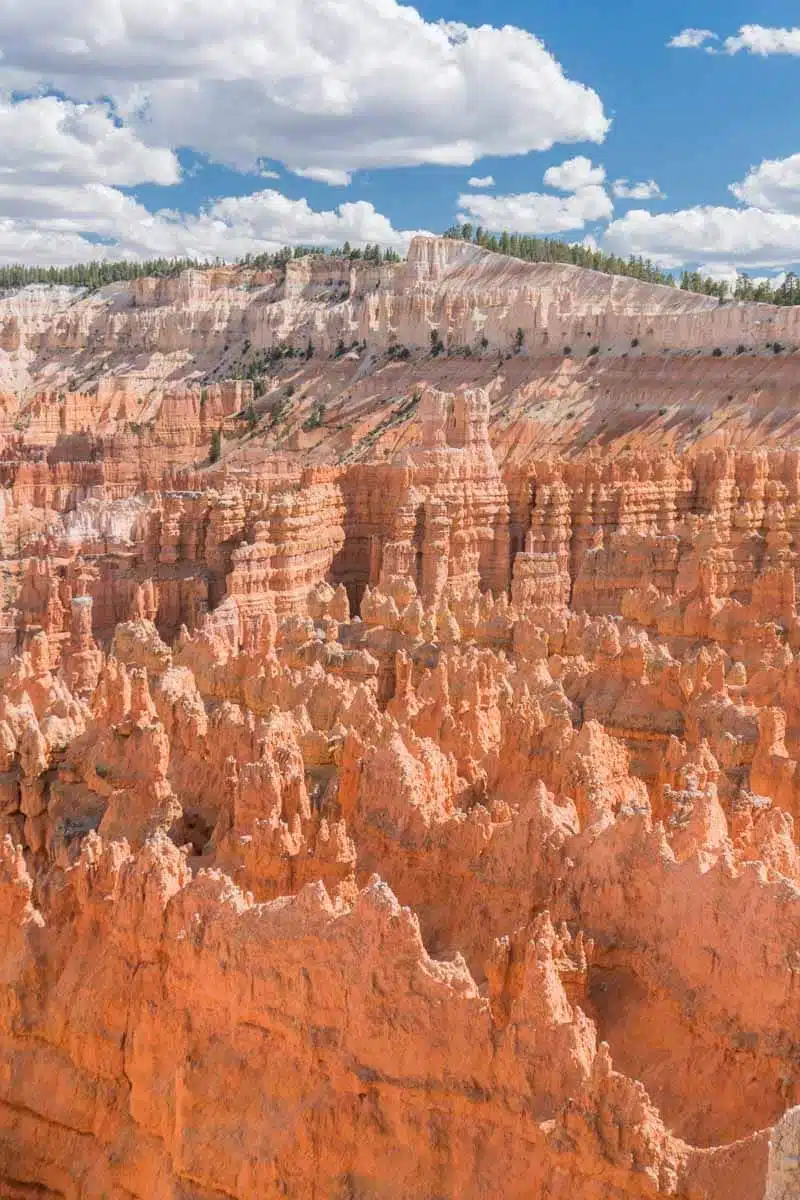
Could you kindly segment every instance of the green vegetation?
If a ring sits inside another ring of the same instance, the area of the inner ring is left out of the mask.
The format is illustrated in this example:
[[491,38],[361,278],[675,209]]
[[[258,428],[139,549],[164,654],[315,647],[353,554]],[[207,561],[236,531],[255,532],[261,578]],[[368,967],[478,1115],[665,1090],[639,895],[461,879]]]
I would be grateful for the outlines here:
[[315,404],[310,415],[303,425],[304,431],[312,431],[321,427],[324,421],[326,408],[325,403],[320,401]]
[[[715,281],[696,272],[684,271],[679,280],[647,259],[635,255],[626,259],[582,244],[570,244],[559,239],[504,233],[496,235],[467,223],[447,230],[444,236],[471,242],[489,250],[531,262],[564,263],[647,282],[674,287],[679,283],[682,289],[715,297],[722,303],[732,300],[763,302],[784,306],[800,305],[800,277],[790,271],[779,285],[766,281],[755,282],[745,273],[739,274],[733,287],[726,281]],[[125,282],[144,277],[170,278],[188,269],[203,269],[213,266],[236,265],[254,269],[285,269],[288,262],[310,256],[333,260],[342,258],[379,264],[400,262],[401,256],[394,250],[383,250],[377,243],[354,249],[346,242],[343,247],[297,246],[260,254],[249,254],[229,265],[221,259],[161,258],[140,261],[106,260],[62,266],[30,266],[15,264],[0,267],[0,290],[16,289],[31,284],[65,285],[93,290],[114,282]],[[309,340],[305,357],[312,358],[315,349]]]
[[474,230],[472,224],[450,227],[443,236],[468,241],[492,251],[531,262],[564,263],[600,271],[607,274],[628,276],[647,282],[675,286],[675,280],[671,274],[658,268],[651,261],[640,258],[623,259],[581,244],[571,245],[557,239],[506,233],[499,235],[490,234],[480,227]]
[[[201,260],[188,258],[162,258],[138,261],[127,260],[86,262],[67,266],[30,266],[15,264],[0,267],[0,290],[18,288],[33,284],[63,285],[86,288],[93,290],[114,282],[125,282],[144,277],[170,278],[188,269],[204,269],[209,267],[226,265],[222,259]],[[392,250],[384,250],[377,244],[354,250],[346,243],[344,247],[329,248],[312,246],[286,247],[276,252],[245,256],[233,264],[257,269],[282,268],[289,261],[309,256],[360,259],[378,264],[400,262],[400,255]]]
[[209,461],[212,465],[220,460],[222,448],[222,433],[220,429],[216,429],[212,435],[209,453]]
[[282,397],[277,397],[271,404],[269,410],[270,417],[269,422],[270,429],[274,429],[283,421],[288,417],[291,406],[289,402],[292,394],[288,392]]
[[35,283],[86,287],[93,289],[115,282],[124,282],[143,277],[173,277],[190,268],[200,269],[213,264],[189,258],[173,259],[160,259],[137,261],[102,261],[58,267],[26,266],[19,264],[0,267],[0,289],[16,288]]
[[[649,260],[633,256],[626,259],[580,244],[570,244],[557,239],[505,233],[498,236],[467,223],[447,230],[443,236],[471,242],[489,250],[531,262],[564,263],[591,269],[607,274],[625,276],[646,282],[676,287],[676,280],[670,272],[661,269]],[[683,271],[679,285],[685,290],[717,297],[721,303],[728,300],[764,302],[785,306],[800,304],[800,278],[790,271],[781,285],[774,286],[768,281],[756,284],[744,273],[739,275],[733,290],[727,281],[715,281],[696,272]]]

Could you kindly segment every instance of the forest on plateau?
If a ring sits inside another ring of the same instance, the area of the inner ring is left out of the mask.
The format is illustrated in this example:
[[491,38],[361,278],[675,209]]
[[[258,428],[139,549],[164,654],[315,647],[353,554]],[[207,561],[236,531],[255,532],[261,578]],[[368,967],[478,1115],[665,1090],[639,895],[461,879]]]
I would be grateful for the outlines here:
[[664,285],[716,297],[723,303],[731,300],[769,303],[784,306],[800,304],[800,279],[791,271],[780,281],[773,283],[768,280],[753,280],[741,272],[732,288],[728,281],[714,280],[697,272],[682,271],[679,280],[671,273],[658,267],[650,260],[634,256],[625,259],[581,243],[568,243],[558,239],[507,233],[491,234],[482,228],[467,223],[445,230],[445,237],[466,241],[491,251],[530,262],[564,263],[614,275],[627,276],[644,282]]

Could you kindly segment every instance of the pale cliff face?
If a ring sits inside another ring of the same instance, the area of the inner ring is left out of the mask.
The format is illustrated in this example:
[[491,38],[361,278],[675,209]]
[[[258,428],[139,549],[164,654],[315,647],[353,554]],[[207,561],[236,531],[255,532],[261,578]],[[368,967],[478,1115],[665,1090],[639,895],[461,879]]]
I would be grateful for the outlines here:
[[[3,371],[19,378],[0,409],[0,1064],[0,1193],[179,1200],[191,1197],[550,1197],[563,1200],[789,1200],[800,1087],[795,1036],[800,945],[800,613],[800,446],[795,435],[796,356],[708,353],[722,334],[795,319],[757,306],[727,311],[708,299],[566,268],[530,267],[439,238],[416,242],[407,264],[379,268],[299,260],[284,277],[220,269],[86,296],[31,290],[0,301]],[[199,381],[247,339],[255,346],[314,339],[315,356],[276,364],[258,397],[250,380]],[[603,328],[599,355],[554,353],[553,341]],[[457,343],[488,337],[480,353],[429,355],[431,328]],[[509,349],[518,326],[526,332],[523,354]],[[339,338],[369,347],[336,355]]]
[[509,349],[518,329],[523,329],[526,355],[560,354],[565,344],[581,357],[598,344],[604,353],[624,354],[635,337],[641,350],[734,348],[741,343],[763,348],[770,341],[800,343],[800,312],[761,305],[720,305],[712,298],[564,265],[528,264],[452,240],[418,238],[412,243],[406,263],[381,265],[306,258],[289,262],[285,272],[229,268],[186,272],[178,278],[110,285],[92,296],[67,288],[29,287],[0,299],[0,388],[13,391],[66,387],[72,379],[94,384],[104,373],[127,378],[138,392],[180,378],[197,378],[227,361],[246,338],[256,350],[284,342],[304,349],[310,337],[321,353],[329,354],[341,339],[347,344],[365,341],[370,349],[382,350],[391,343],[427,349],[434,329],[450,347],[474,347],[485,336],[492,351]]

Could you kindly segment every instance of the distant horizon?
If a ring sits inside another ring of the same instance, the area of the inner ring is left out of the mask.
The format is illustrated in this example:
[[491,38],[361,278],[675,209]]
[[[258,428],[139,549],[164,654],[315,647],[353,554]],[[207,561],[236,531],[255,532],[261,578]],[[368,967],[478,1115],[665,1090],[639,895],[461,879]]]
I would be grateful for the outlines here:
[[[721,301],[800,305],[800,291],[794,271],[770,279],[739,271],[734,279],[719,279],[696,272],[661,271],[651,260],[635,255],[624,261],[620,256],[606,255],[598,249],[550,236],[538,238],[504,232],[500,240],[494,235],[480,243],[472,239],[472,226],[464,225],[463,232],[455,226],[442,234],[416,233],[403,251],[381,247],[377,242],[354,248],[347,243],[337,247],[295,245],[258,253],[249,252],[237,259],[170,256],[150,259],[104,257],[66,264],[29,265],[22,263],[0,264],[0,291],[19,290],[31,286],[65,286],[83,290],[93,290],[142,278],[174,277],[188,270],[210,270],[216,268],[268,269],[308,257],[399,264],[405,261],[412,243],[417,240],[461,240],[483,253],[496,253],[532,265],[551,265],[627,277],[652,286],[676,287],[717,297]],[[561,257],[550,258],[524,253],[530,242],[553,248]]]
[[9,0],[0,16],[0,265],[56,266],[170,257],[233,261],[283,246],[379,244],[402,254],[414,235],[434,235],[461,221],[492,231],[564,238],[624,257],[642,255],[667,272],[689,270],[731,285],[740,271],[764,279],[800,264],[800,139],[792,119],[800,61],[800,32],[789,0],[771,0],[766,8],[731,0],[721,20],[718,3],[681,1],[632,21],[629,6],[614,0],[599,8],[583,0],[570,6],[543,0],[533,13],[521,0],[421,0],[413,7],[390,0],[351,0],[321,9],[311,0],[293,0],[280,11],[273,0],[255,0],[245,9],[198,0],[160,6],[118,0],[113,20],[100,0],[66,11],[54,24],[49,0]]

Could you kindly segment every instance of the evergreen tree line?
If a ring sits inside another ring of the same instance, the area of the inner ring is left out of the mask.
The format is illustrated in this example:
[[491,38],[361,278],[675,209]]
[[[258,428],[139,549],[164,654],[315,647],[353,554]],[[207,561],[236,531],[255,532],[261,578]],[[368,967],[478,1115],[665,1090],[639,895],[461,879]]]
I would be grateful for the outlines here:
[[285,247],[275,253],[247,254],[237,264],[257,268],[280,267],[292,259],[298,259],[309,256],[337,258],[347,258],[354,261],[360,260],[373,262],[379,264],[383,262],[394,263],[401,261],[401,257],[394,249],[383,250],[379,244],[366,244],[363,248],[352,248],[347,240],[343,246],[334,248],[307,246]]
[[46,284],[96,288],[115,282],[129,281],[144,276],[171,277],[189,268],[201,268],[210,264],[189,258],[173,259],[160,258],[146,261],[98,261],[66,266],[28,266],[20,264],[0,266],[0,289],[18,288],[31,284]]
[[[28,266],[21,264],[0,266],[0,289],[15,289],[31,284],[63,285],[95,289],[111,283],[128,281],[143,277],[173,277],[188,269],[199,269],[225,265],[221,257],[211,261],[187,258],[162,258],[140,261],[97,261],[65,266]],[[256,268],[282,268],[288,261],[311,255],[369,261],[375,263],[400,261],[400,257],[394,250],[384,250],[377,244],[354,249],[346,242],[343,247],[328,249],[321,247],[286,247],[274,253],[254,255],[249,253],[234,264]]]
[[[443,236],[467,241],[492,251],[531,262],[564,263],[587,268],[611,275],[622,275],[650,283],[676,287],[676,279],[671,273],[661,269],[649,260],[634,256],[626,259],[578,244],[574,245],[559,240],[504,232],[500,235],[490,234],[481,227],[467,223],[449,228]],[[800,279],[793,273],[789,273],[781,285],[773,285],[768,281],[755,283],[745,274],[740,274],[733,289],[727,281],[715,281],[696,272],[684,271],[680,278],[681,289],[717,297],[722,302],[729,300],[759,301],[779,305],[800,305]]]
[[[557,239],[506,233],[496,235],[467,223],[447,230],[444,236],[467,241],[492,251],[531,262],[567,263],[613,275],[627,276],[649,283],[676,286],[676,278],[645,258],[632,256],[626,259],[580,244],[573,245]],[[142,277],[173,277],[185,270],[225,265],[221,257],[211,261],[186,257],[168,259],[99,261],[63,266],[29,266],[18,264],[0,267],[0,290],[21,288],[29,284],[64,285],[94,289],[116,282],[123,282]],[[725,281],[715,281],[696,272],[683,271],[680,278],[681,289],[718,297],[721,303],[729,300],[762,302],[786,306],[800,304],[800,278],[791,271],[779,285],[764,280],[756,283],[742,272],[733,288]],[[334,248],[311,246],[285,247],[276,252],[246,255],[234,264],[258,269],[283,268],[289,260],[312,256],[366,261],[378,264],[400,262],[400,255],[394,250],[384,250],[376,243],[355,249],[346,241],[343,246]]]
[[800,278],[793,272],[788,272],[781,284],[774,284],[768,280],[762,280],[755,282],[745,273],[738,274],[735,286],[731,288],[727,282],[716,283],[700,276],[698,272],[688,272],[684,271],[681,276],[681,286],[687,290],[717,295],[723,300],[751,301],[768,303],[780,306],[792,306],[800,304]]

